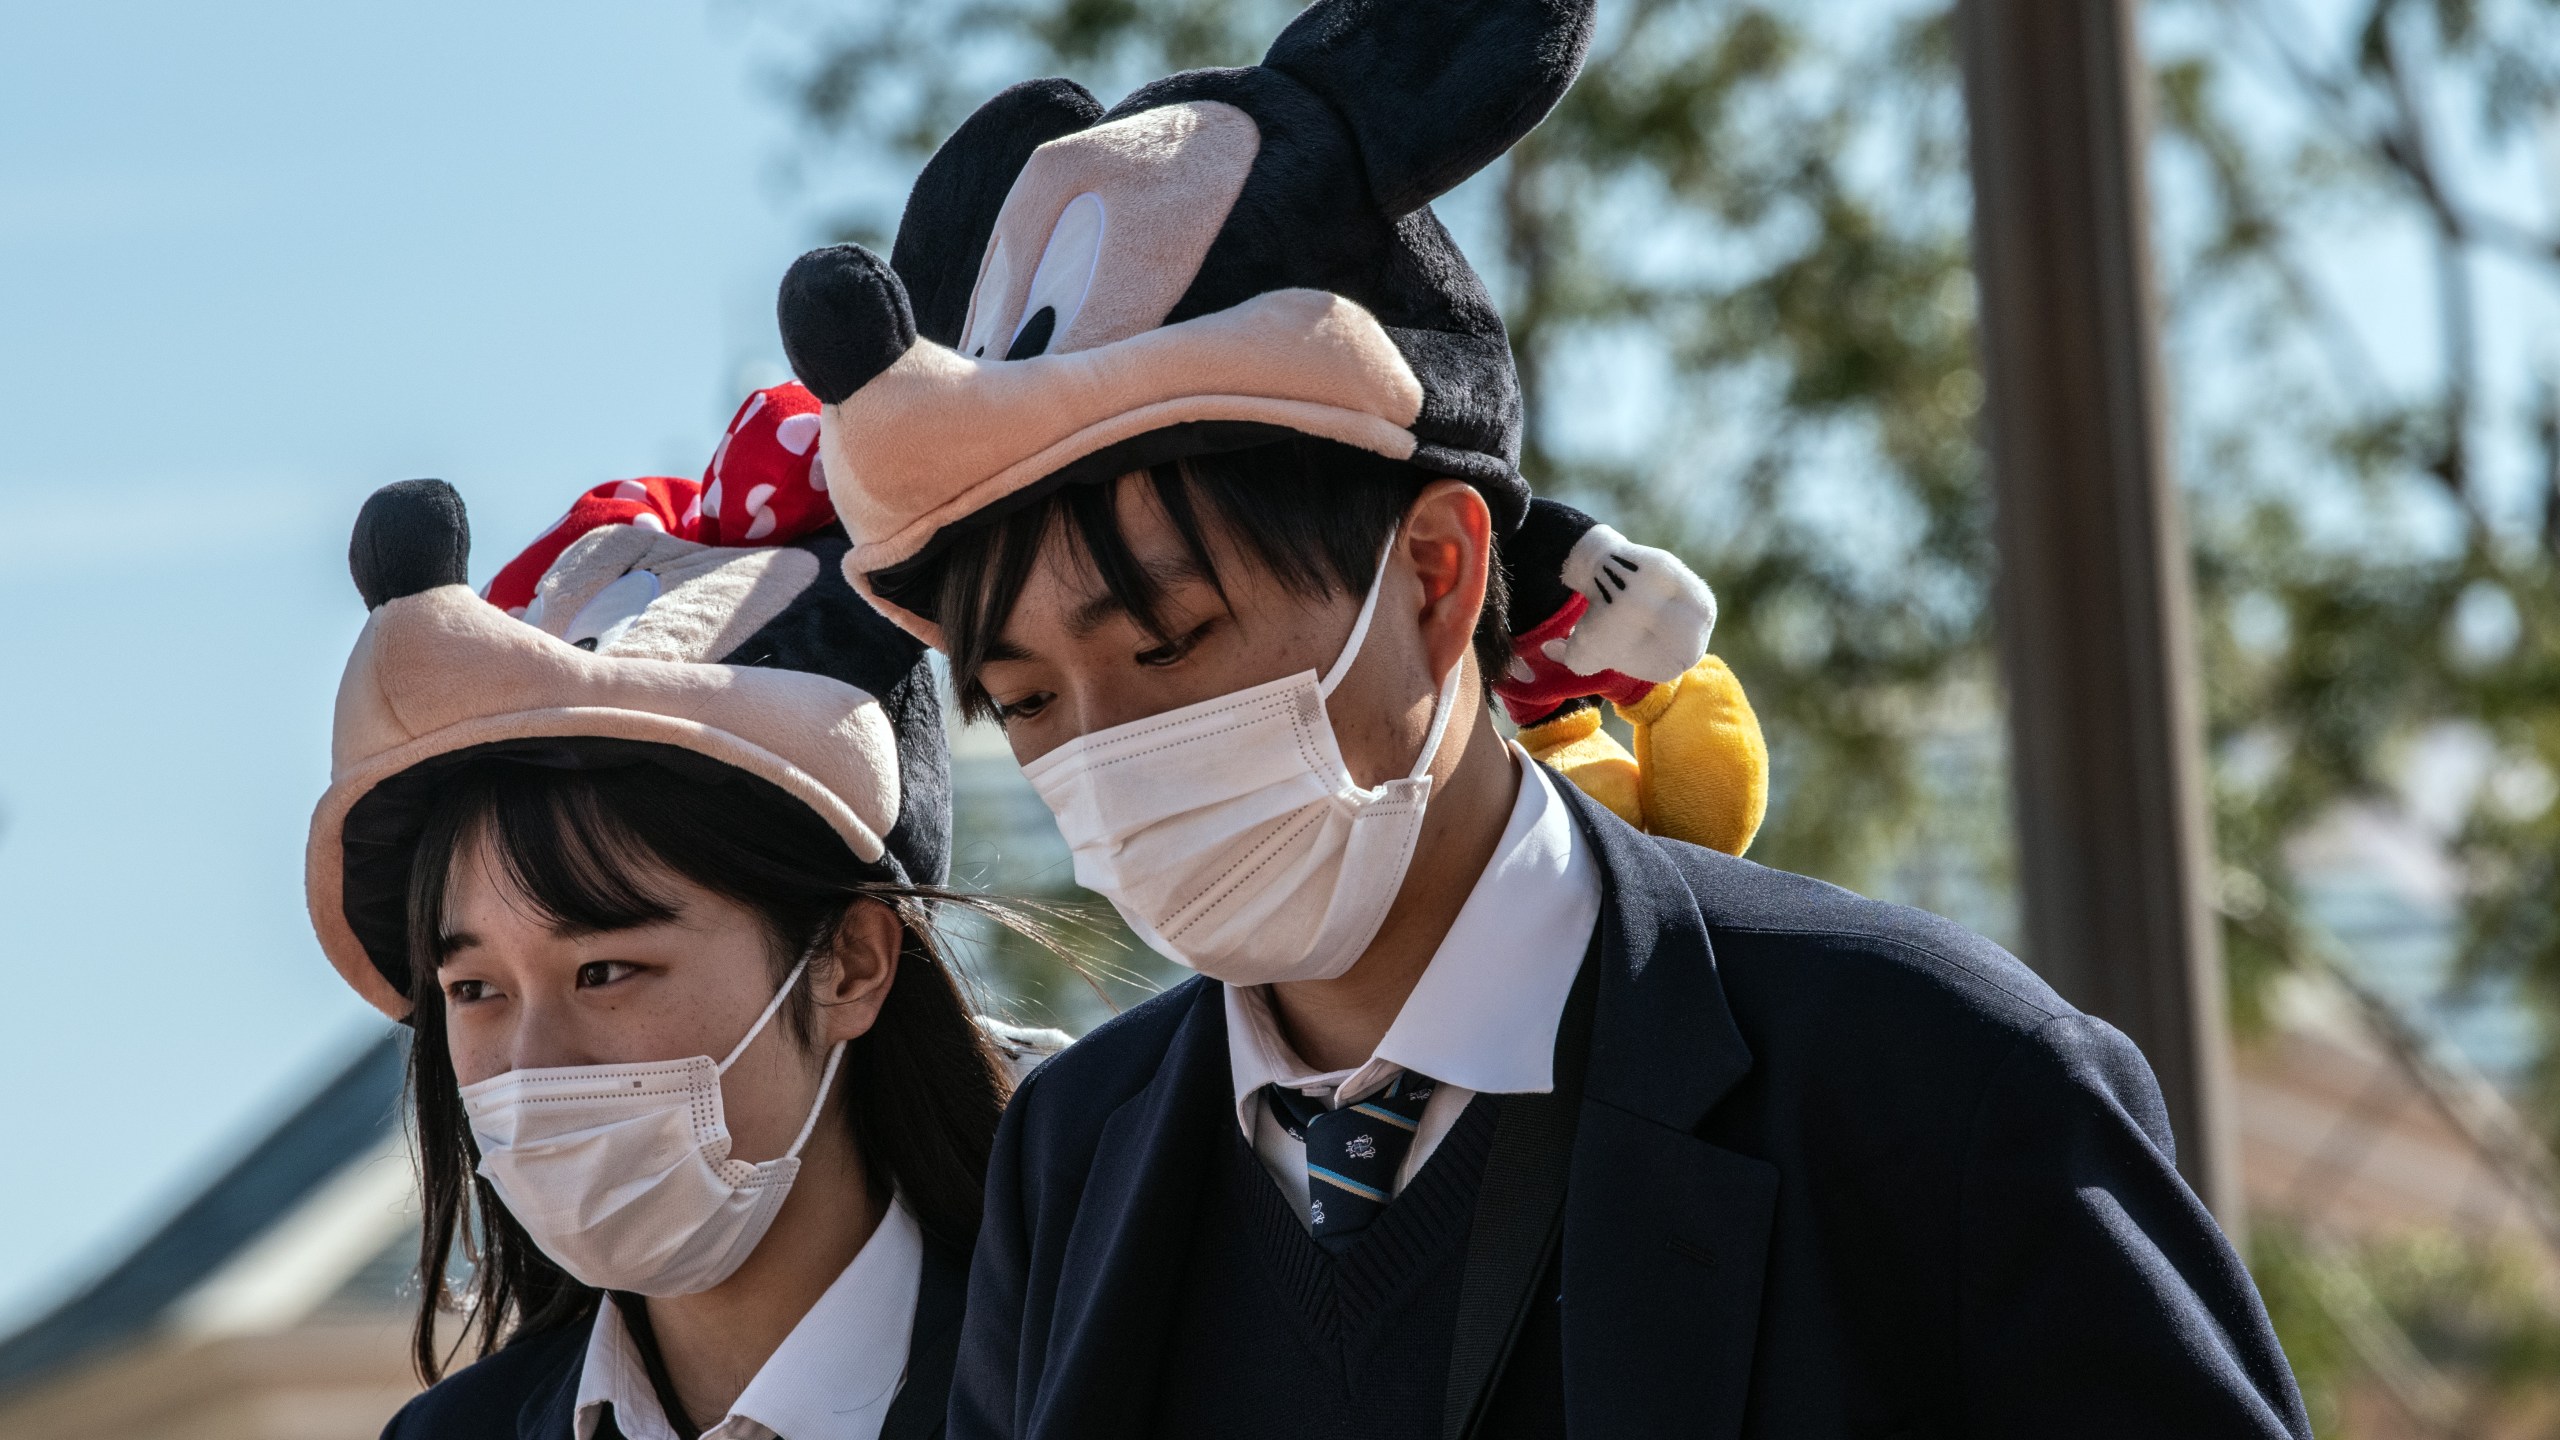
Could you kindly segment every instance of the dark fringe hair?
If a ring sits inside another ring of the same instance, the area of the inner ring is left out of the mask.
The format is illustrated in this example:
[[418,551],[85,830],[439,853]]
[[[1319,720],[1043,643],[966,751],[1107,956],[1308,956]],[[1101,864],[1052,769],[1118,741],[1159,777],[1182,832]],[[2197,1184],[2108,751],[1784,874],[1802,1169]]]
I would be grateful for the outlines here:
[[[978,1229],[987,1159],[1007,1088],[1004,1068],[978,1024],[932,924],[931,907],[944,901],[995,910],[998,921],[1021,928],[1025,922],[976,896],[892,881],[884,867],[863,863],[809,807],[753,777],[689,774],[650,763],[568,770],[491,755],[465,762],[443,781],[415,854],[407,900],[413,1029],[409,1089],[424,1212],[412,1361],[430,1385],[469,1341],[482,1358],[514,1338],[591,1318],[599,1296],[547,1258],[476,1171],[479,1155],[453,1071],[438,975],[451,864],[463,845],[485,834],[507,876],[548,920],[583,929],[613,930],[673,918],[673,904],[650,887],[651,878],[674,873],[755,911],[769,931],[773,983],[832,938],[850,906],[867,899],[892,906],[906,926],[896,973],[873,1028],[849,1045],[838,1074],[851,1133],[875,1204],[898,1192],[931,1242],[966,1253]],[[780,1013],[793,1037],[808,1043],[815,1004],[807,975]],[[459,1311],[464,1325],[448,1346],[438,1344],[438,1316]],[[458,1285],[452,1271],[458,1246],[469,1270]]]
[[[880,594],[942,626],[959,706],[973,720],[998,718],[979,678],[1053,530],[1066,529],[1081,543],[1073,550],[1121,607],[1152,637],[1170,643],[1162,620],[1163,586],[1137,560],[1122,529],[1115,501],[1123,484],[1147,483],[1180,536],[1192,565],[1225,598],[1207,538],[1204,514],[1243,555],[1303,599],[1365,598],[1385,545],[1423,487],[1437,477],[1338,442],[1294,438],[1166,463],[1103,482],[1067,484],[1026,505],[979,522],[920,556],[873,576]],[[1487,690],[1509,665],[1508,598],[1497,536],[1472,647]]]

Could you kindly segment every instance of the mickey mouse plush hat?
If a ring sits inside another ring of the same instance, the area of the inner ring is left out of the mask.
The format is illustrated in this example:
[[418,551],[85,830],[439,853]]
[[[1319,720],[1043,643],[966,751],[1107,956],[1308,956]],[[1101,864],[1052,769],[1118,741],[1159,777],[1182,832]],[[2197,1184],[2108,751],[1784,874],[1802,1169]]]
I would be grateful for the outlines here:
[[[407,481],[378,490],[359,513],[349,556],[357,587],[371,610],[336,699],[331,783],[313,818],[306,864],[307,900],[323,949],[350,986],[395,1020],[409,1013],[405,902],[412,856],[439,778],[466,759],[499,751],[522,763],[584,769],[650,763],[783,792],[818,813],[860,859],[918,884],[944,879],[949,845],[948,759],[936,687],[921,644],[885,621],[845,584],[844,551],[813,451],[815,400],[794,385],[753,396],[732,425],[703,483],[662,477],[598,486],[479,595],[464,586],[469,527],[459,496],[440,480]],[[718,542],[750,536],[770,543],[749,548]]]
[[[1506,334],[1485,288],[1427,206],[1533,129],[1572,83],[1590,38],[1591,0],[1318,0],[1287,26],[1258,66],[1186,72],[1149,84],[1109,110],[1068,80],[1033,81],[1002,92],[963,124],[925,168],[910,198],[889,264],[856,245],[806,254],[782,282],[779,317],[792,366],[820,401],[831,492],[851,536],[854,583],[880,599],[882,572],[925,553],[952,524],[1063,485],[1297,434],[1342,443],[1478,486],[1506,532],[1520,523],[1530,494],[1517,469],[1523,408]],[[884,605],[911,632],[939,639],[922,616]]]

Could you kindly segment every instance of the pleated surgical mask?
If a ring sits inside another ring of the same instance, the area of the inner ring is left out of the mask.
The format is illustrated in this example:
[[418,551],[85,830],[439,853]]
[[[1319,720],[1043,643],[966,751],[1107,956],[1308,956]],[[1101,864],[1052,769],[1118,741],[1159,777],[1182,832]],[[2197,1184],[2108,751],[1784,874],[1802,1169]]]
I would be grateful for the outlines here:
[[760,1163],[731,1158],[720,1081],[774,1016],[807,967],[802,960],[726,1058],[511,1070],[460,1090],[481,1155],[479,1172],[542,1251],[580,1282],[600,1288],[661,1296],[697,1293],[728,1279],[759,1243],[789,1191],[845,1050],[842,1041],[832,1048],[804,1126],[782,1157]]
[[1438,693],[1426,738],[1408,776],[1370,789],[1357,784],[1342,759],[1326,703],[1363,648],[1385,580],[1385,556],[1343,649],[1326,673],[1306,672],[1080,737],[1022,767],[1052,813],[1071,849],[1077,883],[1106,897],[1150,947],[1188,967],[1235,986],[1334,977],[1349,969],[1374,938],[1401,887],[1419,835],[1432,783],[1429,771],[1447,727],[1464,665],[1454,665]]

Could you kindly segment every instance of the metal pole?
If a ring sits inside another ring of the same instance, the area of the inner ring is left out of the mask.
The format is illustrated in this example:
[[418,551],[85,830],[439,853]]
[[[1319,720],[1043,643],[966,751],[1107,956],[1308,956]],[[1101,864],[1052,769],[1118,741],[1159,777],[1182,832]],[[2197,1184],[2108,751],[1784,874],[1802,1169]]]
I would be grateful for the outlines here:
[[2240,1207],[2218,934],[2207,896],[2214,869],[2205,819],[2185,540],[2165,457],[2144,164],[2146,83],[2130,0],[1958,0],[1970,120],[1987,450],[1997,507],[1998,621],[2010,700],[2012,763],[2028,961],[2070,1001],[2128,1033],[2151,1061],[2166,1099],[2182,1173],[2228,1229],[2238,1228]]

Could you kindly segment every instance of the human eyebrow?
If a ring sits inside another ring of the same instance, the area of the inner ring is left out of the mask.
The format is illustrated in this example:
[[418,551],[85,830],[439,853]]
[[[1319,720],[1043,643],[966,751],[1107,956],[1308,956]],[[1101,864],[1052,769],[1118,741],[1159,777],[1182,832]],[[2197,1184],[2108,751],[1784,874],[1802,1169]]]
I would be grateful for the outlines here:
[[[1078,638],[1086,637],[1114,617],[1131,614],[1131,607],[1122,596],[1107,588],[1081,603],[1070,615],[1067,623],[1070,634]],[[1143,563],[1141,571],[1151,587],[1159,592],[1184,583],[1209,583],[1211,578],[1194,558],[1186,554],[1174,554]]]
[[466,931],[455,931],[437,936],[436,949],[439,965],[449,961],[461,950],[481,947],[483,942],[476,934]]

